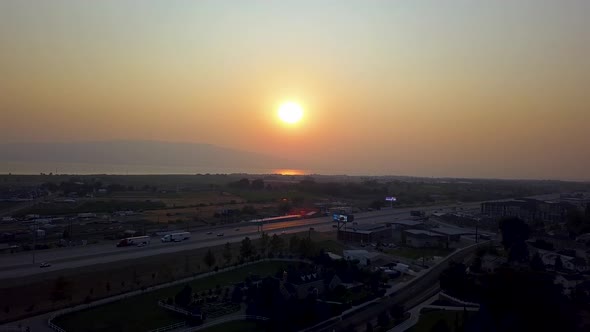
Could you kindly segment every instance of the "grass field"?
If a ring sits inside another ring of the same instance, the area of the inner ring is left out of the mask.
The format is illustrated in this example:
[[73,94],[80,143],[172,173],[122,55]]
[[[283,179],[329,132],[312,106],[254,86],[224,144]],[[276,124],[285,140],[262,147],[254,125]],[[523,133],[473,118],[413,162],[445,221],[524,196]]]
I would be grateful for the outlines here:
[[[440,320],[445,321],[449,329],[447,330],[450,332],[459,332],[455,327],[455,321],[458,320],[461,327],[465,323],[463,318],[464,312],[460,310],[456,311],[435,310],[437,311],[432,311],[421,314],[419,322],[414,326],[406,331],[411,332],[430,332],[435,325]],[[467,321],[477,313],[468,310],[467,315]]]
[[[118,330],[125,331],[145,331],[172,324],[182,321],[181,317],[162,309],[157,306],[158,299],[163,299],[174,296],[184,285],[178,285],[101,306],[63,316],[55,320],[55,323],[69,332],[78,331],[98,332],[103,331],[112,331],[112,326],[117,326]],[[214,288],[218,285],[225,286],[241,281],[249,275],[256,274],[263,276],[272,275],[282,267],[290,264],[285,262],[264,262],[232,271],[221,273],[214,276],[196,280],[189,282],[194,292],[198,292]]]

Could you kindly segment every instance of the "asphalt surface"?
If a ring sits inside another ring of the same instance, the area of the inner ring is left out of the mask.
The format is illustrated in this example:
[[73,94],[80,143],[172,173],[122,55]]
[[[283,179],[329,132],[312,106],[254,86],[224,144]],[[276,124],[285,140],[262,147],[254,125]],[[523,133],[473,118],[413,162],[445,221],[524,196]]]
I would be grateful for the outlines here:
[[[160,238],[152,237],[149,245],[142,247],[116,247],[117,240],[107,244],[103,244],[45,250],[39,250],[34,252],[24,252],[12,254],[4,254],[0,256],[0,279],[21,277],[66,269],[77,268],[90,265],[107,263],[116,261],[147,257],[155,255],[171,253],[224,244],[228,242],[238,242],[247,236],[251,238],[259,238],[258,226],[246,223],[239,223],[224,228],[206,229],[191,231],[191,240],[175,243],[161,243]],[[428,212],[437,211],[454,211],[454,205],[437,205],[439,206],[404,208],[389,208],[377,211],[355,214],[355,221],[359,224],[381,223],[392,220],[410,218],[410,210],[420,210]],[[277,235],[307,231],[312,227],[317,231],[323,232],[334,230],[331,218],[326,217],[322,218],[307,219],[268,224],[263,225],[264,232]],[[479,202],[460,205],[463,209],[473,209],[479,207]],[[39,268],[42,262],[49,262],[51,267]],[[221,232],[224,236],[218,236]]]

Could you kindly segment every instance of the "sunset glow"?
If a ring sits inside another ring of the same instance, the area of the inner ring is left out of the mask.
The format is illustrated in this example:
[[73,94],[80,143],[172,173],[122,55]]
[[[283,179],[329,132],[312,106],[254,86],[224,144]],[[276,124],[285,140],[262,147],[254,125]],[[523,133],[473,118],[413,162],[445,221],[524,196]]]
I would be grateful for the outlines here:
[[302,107],[298,104],[293,102],[287,102],[282,104],[279,108],[278,113],[279,118],[284,122],[289,124],[293,124],[299,122],[303,115],[303,111]]

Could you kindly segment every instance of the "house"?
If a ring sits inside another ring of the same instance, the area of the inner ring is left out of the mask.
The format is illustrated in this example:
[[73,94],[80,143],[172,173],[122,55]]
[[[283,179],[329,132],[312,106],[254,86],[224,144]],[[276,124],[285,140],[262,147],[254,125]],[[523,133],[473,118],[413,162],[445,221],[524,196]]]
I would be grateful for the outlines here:
[[407,246],[420,248],[421,247],[446,247],[446,236],[429,231],[423,230],[409,229],[404,231],[405,239],[405,243]]
[[360,265],[366,266],[371,265],[371,260],[372,260],[381,255],[378,253],[373,252],[369,252],[366,250],[344,250],[343,253],[345,260],[358,260]]
[[576,289],[578,285],[585,281],[585,279],[582,275],[578,274],[559,274],[555,277],[554,284],[561,285],[563,294],[569,297],[575,289]]
[[486,254],[481,258],[482,263],[481,270],[484,272],[494,273],[499,267],[507,263],[507,258],[505,257],[493,255]]
[[[320,273],[319,272],[307,273],[294,273],[289,274],[285,271],[282,279],[280,283],[279,290],[282,294],[284,298],[291,298],[304,299],[311,295],[317,296],[325,292],[325,282]],[[333,282],[337,284],[337,281]]]

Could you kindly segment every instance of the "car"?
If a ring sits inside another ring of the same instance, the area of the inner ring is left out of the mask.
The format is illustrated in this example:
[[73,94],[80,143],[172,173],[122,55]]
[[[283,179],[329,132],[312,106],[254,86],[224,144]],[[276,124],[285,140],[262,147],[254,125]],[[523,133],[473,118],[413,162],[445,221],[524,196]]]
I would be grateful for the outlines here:
[[51,266],[51,264],[46,262],[44,262],[40,264],[40,268],[52,267]]
[[146,243],[144,242],[140,242],[142,243],[139,243],[138,242],[137,247],[142,247],[146,246]]
[[208,232],[205,234],[210,235],[212,234],[212,232]]
[[218,233],[217,236],[220,237],[224,236],[224,233]]

